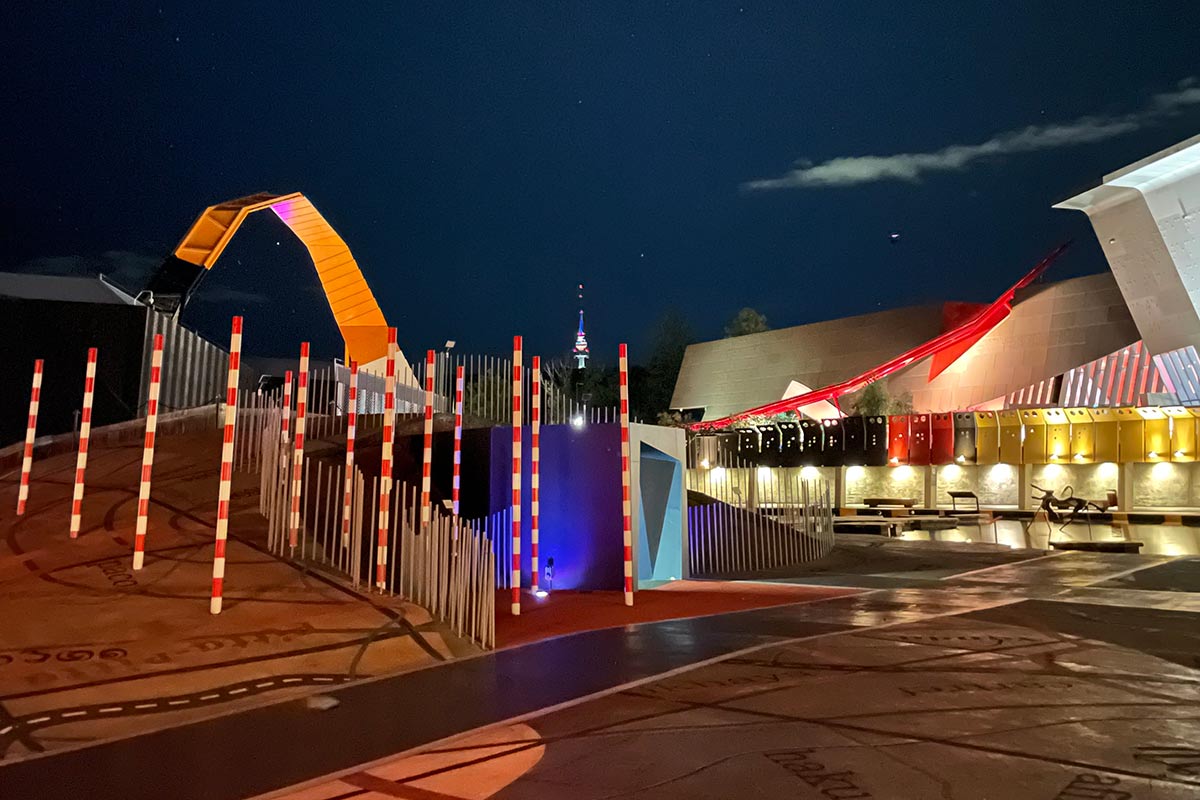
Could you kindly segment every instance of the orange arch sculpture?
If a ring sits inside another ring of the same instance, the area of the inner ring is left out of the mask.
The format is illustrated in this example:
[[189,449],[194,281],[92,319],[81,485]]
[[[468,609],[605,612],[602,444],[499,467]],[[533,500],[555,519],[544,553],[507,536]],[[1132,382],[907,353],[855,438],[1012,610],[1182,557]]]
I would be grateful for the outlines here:
[[311,257],[334,318],[345,343],[346,357],[366,366],[387,356],[387,322],[346,243],[305,196],[299,192],[281,195],[262,193],[227,201],[207,208],[193,224],[174,251],[176,257],[196,266],[211,269],[243,222],[253,212],[271,209],[305,246]]

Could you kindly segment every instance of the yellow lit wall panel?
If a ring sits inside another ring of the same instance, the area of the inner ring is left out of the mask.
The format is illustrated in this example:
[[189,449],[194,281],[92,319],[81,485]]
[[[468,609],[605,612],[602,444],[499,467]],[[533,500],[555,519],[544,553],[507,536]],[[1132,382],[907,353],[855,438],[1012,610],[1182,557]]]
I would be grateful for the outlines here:
[[1146,460],[1150,462],[1170,461],[1171,447],[1170,420],[1161,408],[1153,407],[1135,409],[1144,421],[1144,445],[1146,453]]
[[1120,441],[1118,420],[1114,410],[1106,408],[1097,408],[1090,411],[1093,419],[1095,443],[1095,449],[1094,462],[1111,462],[1116,463],[1120,461]]
[[1095,427],[1092,415],[1088,408],[1067,408],[1064,412],[1070,424],[1070,455],[1072,463],[1085,464],[1096,463]]
[[1145,424],[1143,419],[1134,408],[1118,408],[1113,411],[1118,423],[1118,432],[1120,444],[1120,461],[1125,463],[1132,462],[1144,462],[1146,458],[1145,439],[1144,441]]
[[1197,457],[1196,449],[1197,439],[1197,419],[1188,409],[1181,407],[1169,407],[1163,409],[1170,420],[1171,426],[1171,460],[1175,462],[1188,462],[1195,461]]
[[999,463],[999,431],[998,422],[994,412],[974,412],[976,431],[976,464],[994,464]]
[[1048,461],[1052,463],[1068,463],[1071,458],[1071,427],[1067,416],[1063,409],[1058,408],[1042,409],[1042,414],[1046,428],[1046,449]]
[[1044,464],[1049,462],[1047,428],[1043,412],[1039,409],[1024,409],[1019,412],[1023,428],[1022,457],[1022,463],[1035,464]]
[[1011,409],[999,411],[997,415],[999,424],[999,443],[1000,459],[1001,463],[1016,464],[1022,463],[1022,427],[1021,411]]

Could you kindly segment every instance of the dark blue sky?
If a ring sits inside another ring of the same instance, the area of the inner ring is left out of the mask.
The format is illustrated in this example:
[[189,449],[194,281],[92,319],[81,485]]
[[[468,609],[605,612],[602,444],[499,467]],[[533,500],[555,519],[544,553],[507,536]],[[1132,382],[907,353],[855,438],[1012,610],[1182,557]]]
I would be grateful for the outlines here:
[[[1179,82],[1200,74],[1200,4],[1181,3],[745,3],[153,3],[9,5],[3,14],[5,122],[0,127],[4,268],[98,260],[113,250],[161,259],[206,204],[258,191],[304,191],[349,242],[410,357],[451,337],[467,352],[503,351],[515,332],[546,356],[566,353],[573,341],[575,283],[586,282],[590,339],[599,356],[627,338],[636,361],[653,323],[670,306],[683,312],[701,338],[715,338],[738,306],[757,306],[777,327],[894,305],[944,299],[990,300],[1057,243],[1075,237],[1077,245],[1051,277],[1097,272],[1105,266],[1084,216],[1049,208],[1112,170],[1200,131],[1200,103],[1145,117],[1155,94],[1179,91]],[[264,218],[231,249],[212,277],[221,313],[247,312],[247,338],[266,349],[329,323],[314,293],[286,287],[293,273],[312,283],[302,252],[275,221]],[[1088,116],[1136,122],[1099,141],[977,158],[958,169],[840,187],[745,191],[745,181],[781,176],[802,158],[818,164],[840,157],[932,152],[1033,125],[1070,124]]]

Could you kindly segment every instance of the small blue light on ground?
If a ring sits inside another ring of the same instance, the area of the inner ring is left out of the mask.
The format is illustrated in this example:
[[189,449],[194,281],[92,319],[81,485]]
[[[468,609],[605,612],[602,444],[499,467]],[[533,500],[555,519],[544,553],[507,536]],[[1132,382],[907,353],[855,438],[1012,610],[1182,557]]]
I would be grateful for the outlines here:
[[584,420],[583,416],[577,414],[572,418],[571,423],[574,428],[579,429],[584,428]]
[[535,594],[536,598],[542,599],[548,597],[549,592],[545,590],[538,590]]

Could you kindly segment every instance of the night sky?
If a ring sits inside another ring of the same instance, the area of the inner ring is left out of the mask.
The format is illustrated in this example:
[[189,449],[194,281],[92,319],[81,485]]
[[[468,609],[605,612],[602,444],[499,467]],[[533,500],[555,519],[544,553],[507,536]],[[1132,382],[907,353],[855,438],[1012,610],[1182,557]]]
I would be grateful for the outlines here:
[[[349,243],[410,358],[451,338],[466,352],[501,352],[522,332],[530,352],[564,356],[573,342],[576,282],[584,281],[592,352],[611,362],[619,339],[644,354],[654,322],[670,307],[683,312],[699,338],[715,338],[739,306],[756,306],[775,328],[897,305],[948,299],[990,300],[1057,244],[1073,237],[1077,245],[1050,275],[1060,279],[1106,268],[1085,216],[1049,208],[1122,166],[1200,131],[1200,3],[747,3],[118,3],[8,4],[1,13],[5,59],[0,270],[110,270],[127,279],[162,260],[205,205],[259,191],[304,191]],[[332,326],[304,252],[277,219],[261,215],[231,246],[208,282],[193,316],[202,327],[244,311],[250,349],[291,353],[302,334],[328,343]],[[904,159],[829,161],[917,153]]]

